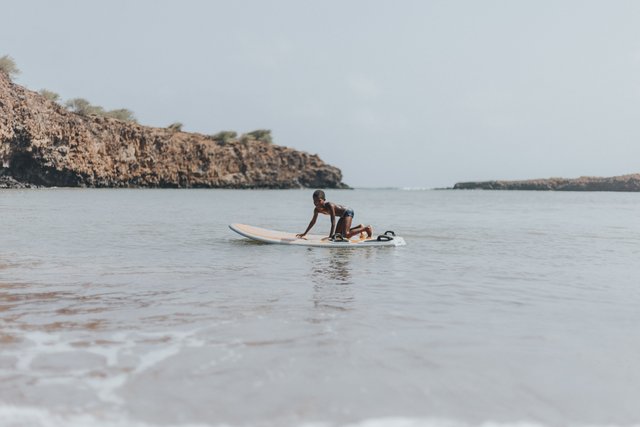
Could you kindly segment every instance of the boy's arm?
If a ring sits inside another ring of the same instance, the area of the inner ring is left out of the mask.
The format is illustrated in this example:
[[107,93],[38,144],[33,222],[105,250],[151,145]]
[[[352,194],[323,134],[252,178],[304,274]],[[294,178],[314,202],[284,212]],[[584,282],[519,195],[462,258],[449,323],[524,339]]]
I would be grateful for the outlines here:
[[307,228],[304,233],[298,234],[295,236],[301,238],[305,236],[310,230],[314,225],[317,219],[318,213],[317,209],[314,209],[313,217],[312,218]]

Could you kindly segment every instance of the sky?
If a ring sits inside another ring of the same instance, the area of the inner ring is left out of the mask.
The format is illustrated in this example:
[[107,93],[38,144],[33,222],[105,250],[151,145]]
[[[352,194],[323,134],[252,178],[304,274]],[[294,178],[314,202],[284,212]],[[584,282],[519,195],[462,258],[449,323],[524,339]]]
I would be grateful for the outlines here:
[[618,175],[640,172],[640,1],[544,0],[397,0],[393,1],[363,0],[252,0],[111,0],[107,2],[72,0],[1,0],[0,55],[11,55],[22,72],[14,81],[33,90],[47,89],[58,93],[63,100],[80,97],[108,109],[129,108],[141,124],[162,127],[181,121],[184,131],[212,134],[222,130],[248,131],[270,128],[275,143],[311,153],[342,170],[344,182],[354,187],[395,187],[430,188],[449,187],[460,181]]

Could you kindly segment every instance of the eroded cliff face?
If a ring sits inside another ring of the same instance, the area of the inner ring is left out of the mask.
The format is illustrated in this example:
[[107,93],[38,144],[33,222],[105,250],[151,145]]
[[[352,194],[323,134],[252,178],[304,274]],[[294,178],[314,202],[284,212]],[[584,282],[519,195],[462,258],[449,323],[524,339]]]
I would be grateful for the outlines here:
[[189,188],[194,187],[223,188],[343,188],[341,170],[326,164],[317,156],[261,141],[229,142],[214,141],[210,136],[149,127],[102,117],[77,115],[36,93],[11,82],[0,71],[0,186],[9,187],[18,186],[153,187]]

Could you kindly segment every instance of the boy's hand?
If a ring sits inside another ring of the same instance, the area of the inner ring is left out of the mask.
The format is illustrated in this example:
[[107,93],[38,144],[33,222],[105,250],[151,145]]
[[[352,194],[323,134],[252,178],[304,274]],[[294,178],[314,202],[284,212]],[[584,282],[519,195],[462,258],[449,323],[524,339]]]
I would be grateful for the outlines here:
[[301,238],[305,238],[306,233],[299,233],[301,234],[296,234],[296,237]]

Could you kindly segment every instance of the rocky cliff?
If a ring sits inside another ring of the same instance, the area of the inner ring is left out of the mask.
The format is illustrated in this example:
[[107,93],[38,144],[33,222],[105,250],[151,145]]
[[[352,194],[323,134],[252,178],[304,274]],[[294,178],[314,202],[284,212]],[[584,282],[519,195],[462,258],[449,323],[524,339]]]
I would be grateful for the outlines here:
[[528,190],[551,191],[604,191],[635,192],[640,191],[640,174],[630,174],[626,175],[613,177],[582,177],[574,179],[556,178],[515,181],[492,181],[470,182],[463,182],[455,184],[454,189],[473,189],[496,190]]
[[210,136],[149,127],[104,117],[82,116],[71,112],[38,94],[13,83],[0,71],[0,187],[39,186],[103,187],[244,188],[344,188],[340,170],[325,163],[317,156],[261,141],[229,142],[217,141]]

